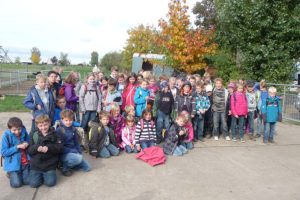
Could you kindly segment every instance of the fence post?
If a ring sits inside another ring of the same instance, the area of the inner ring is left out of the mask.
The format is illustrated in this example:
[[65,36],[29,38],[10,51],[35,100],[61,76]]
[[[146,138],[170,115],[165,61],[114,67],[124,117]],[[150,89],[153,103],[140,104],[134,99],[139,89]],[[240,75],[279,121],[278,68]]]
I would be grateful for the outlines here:
[[11,72],[9,72],[10,74],[10,86],[12,83],[12,76]]
[[285,108],[286,94],[286,86],[284,86],[284,96],[283,101],[282,105],[283,103],[282,108],[282,115],[284,118]]
[[17,90],[16,94],[20,93],[19,92],[19,71],[18,69],[17,76]]

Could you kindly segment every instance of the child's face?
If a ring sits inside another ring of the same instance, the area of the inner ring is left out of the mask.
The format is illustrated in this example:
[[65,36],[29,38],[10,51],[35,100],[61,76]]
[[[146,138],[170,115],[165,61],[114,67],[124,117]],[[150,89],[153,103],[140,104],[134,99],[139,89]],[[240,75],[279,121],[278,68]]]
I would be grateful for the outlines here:
[[155,85],[155,79],[150,79],[149,83],[151,86]]
[[233,88],[228,88],[229,93],[232,94],[234,92]]
[[276,92],[270,92],[268,93],[271,98],[274,98],[276,96]]
[[207,80],[211,80],[211,77],[209,76],[207,76],[203,79]]
[[56,81],[56,83],[59,83],[61,80],[60,76],[57,76]]
[[187,123],[189,119],[189,113],[187,111],[183,111],[182,114],[184,115],[186,119],[185,118],[184,122]]
[[183,88],[184,93],[188,93],[190,90],[190,86],[189,85],[185,85]]
[[202,92],[202,87],[200,86],[196,86],[196,91],[198,94]]
[[59,99],[56,104],[58,108],[62,109],[63,111],[65,109],[66,105],[66,101],[63,97],[63,99]]
[[192,86],[194,86],[196,81],[194,80],[196,79],[190,79],[190,82]]
[[11,127],[9,130],[14,134],[17,136],[19,136],[22,130],[22,127]]
[[102,86],[106,87],[108,82],[106,80],[102,80],[101,85],[102,83]]
[[115,110],[113,113],[113,117],[118,117],[120,113],[120,110]]
[[100,123],[101,122],[103,126],[107,126],[109,122],[109,118],[107,117],[102,117],[102,119],[100,119]]
[[262,92],[266,92],[266,88],[265,87],[261,87],[260,89]]
[[124,78],[119,78],[118,81],[119,84],[123,85],[124,83]]
[[254,90],[254,85],[253,87],[249,87],[249,85],[247,88],[248,92],[253,92]]
[[149,121],[149,119],[150,121],[152,117],[151,113],[146,113],[144,116],[145,120]]
[[46,84],[46,80],[44,79],[38,79],[40,80],[36,80],[38,81],[36,82],[39,87],[39,88],[43,90],[45,88]]
[[183,84],[183,81],[179,79],[178,78],[177,83],[178,87],[181,88]]
[[111,72],[111,74],[113,77],[117,77],[118,76],[118,72],[114,70]]
[[98,76],[99,81],[104,75],[103,73],[99,73]]
[[135,79],[134,77],[130,77],[129,80],[130,83],[133,84],[134,84],[136,80]]
[[200,82],[201,80],[201,78],[200,77],[196,77],[196,82]]
[[141,84],[143,78],[142,77],[138,77],[137,79],[140,84]]
[[163,88],[163,92],[166,93],[168,92],[168,86],[167,86]]
[[135,110],[133,109],[134,110],[130,110],[128,114],[129,116],[133,116],[134,118],[135,114]]
[[87,82],[91,84],[95,83],[95,77],[93,76],[89,76],[87,80]]
[[242,93],[243,91],[243,87],[240,86],[237,88],[237,92]]
[[141,88],[145,90],[147,89],[147,84],[148,86],[147,82],[143,81],[141,84]]
[[210,96],[212,95],[212,91],[210,91],[206,92],[207,95]]
[[113,90],[115,89],[115,86],[113,85],[108,85],[108,90],[112,91]]
[[73,119],[65,118],[64,118],[61,120],[63,124],[67,127],[71,127],[73,123]]
[[217,81],[215,85],[216,89],[221,89],[222,87],[222,82],[221,81]]
[[48,122],[42,122],[37,124],[36,123],[37,128],[41,131],[43,135],[47,135],[50,127],[50,123]]
[[174,81],[170,81],[169,83],[170,89],[174,89],[175,87],[175,82]]
[[176,120],[177,124],[181,127],[185,125],[185,120],[181,118]]
[[48,78],[49,81],[51,85],[56,82],[57,76],[55,73],[53,73],[49,75]]
[[128,123],[127,121],[127,125],[130,127],[133,127],[134,125],[134,121],[130,121]]

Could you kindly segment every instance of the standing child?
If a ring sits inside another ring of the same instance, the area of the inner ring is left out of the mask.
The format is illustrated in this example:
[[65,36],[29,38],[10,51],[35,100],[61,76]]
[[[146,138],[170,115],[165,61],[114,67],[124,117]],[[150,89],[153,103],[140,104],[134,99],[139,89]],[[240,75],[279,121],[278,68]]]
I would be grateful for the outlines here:
[[118,104],[120,107],[122,104],[122,96],[116,89],[117,80],[112,78],[111,77],[108,81],[108,89],[103,92],[102,96],[103,110],[110,112],[111,108],[111,104],[114,102]]
[[103,94],[104,91],[107,90],[108,86],[108,78],[105,76],[100,79],[101,84],[100,89],[101,93]]
[[173,96],[174,101],[179,92],[178,88],[176,88],[176,78],[175,77],[171,77],[169,80],[169,84],[170,90]]
[[182,146],[183,146],[188,149],[192,149],[193,147],[194,131],[192,122],[191,122],[189,113],[187,111],[183,111],[182,113],[185,117],[185,122],[184,127],[186,131],[186,133],[184,137],[182,138],[181,142]]
[[204,90],[204,84],[202,83],[197,83],[196,86],[196,115],[194,119],[194,141],[200,140],[202,142],[204,141],[203,136],[204,136],[203,132],[204,133],[203,129],[204,127],[204,120],[206,111],[210,108],[210,102],[207,95]]
[[125,77],[123,73],[120,73],[118,77],[118,82],[116,88],[117,91],[122,95],[123,95],[123,92],[125,84]]
[[30,89],[23,103],[23,105],[33,111],[33,118],[32,122],[31,133],[35,131],[36,130],[36,126],[35,119],[36,117],[42,114],[46,114],[47,115],[52,119],[54,114],[54,98],[53,93],[48,89],[50,88],[45,87],[46,83],[46,77],[39,73],[36,77],[36,85]]
[[149,98],[153,100],[154,101],[156,95],[159,90],[159,88],[156,84],[156,80],[154,76],[150,76],[149,79],[149,84],[147,88],[148,88],[149,92]]
[[261,110],[264,122],[265,122],[265,127],[263,142],[266,143],[269,141],[270,143],[274,143],[274,137],[276,122],[281,122],[282,120],[282,112],[280,102],[280,98],[276,96],[277,91],[275,87],[270,87],[268,91],[268,95],[266,99],[263,102]]
[[1,146],[1,154],[4,158],[4,166],[3,170],[8,172],[9,176],[10,182],[11,187],[16,188],[20,187],[23,185],[29,185],[29,175],[30,171],[29,162],[29,156],[26,150],[28,146],[29,138],[26,129],[23,125],[22,121],[18,117],[13,117],[9,119],[7,124],[8,128],[2,137]]
[[232,94],[231,99],[231,104],[232,120],[231,127],[232,137],[233,141],[236,141],[236,121],[238,118],[238,123],[239,137],[241,142],[245,142],[244,139],[244,121],[246,117],[247,119],[248,109],[248,104],[246,95],[244,92],[244,88],[243,84],[239,83],[237,85],[237,91]]
[[[213,113],[211,107],[212,106],[210,106],[208,110],[205,112],[204,119],[204,133],[206,138],[208,139],[212,137],[213,125]],[[209,102],[210,100],[210,105],[213,105],[212,104],[212,91],[213,89],[211,85],[209,84],[205,86],[205,90],[208,97]]]
[[[227,123],[228,131],[230,130],[231,126],[232,116],[231,107],[231,103],[228,104],[228,108]],[[227,88],[227,89],[229,93],[230,98],[232,98],[232,94],[234,93],[235,89],[235,84],[231,83],[230,83]]]
[[88,162],[83,158],[81,149],[79,144],[77,131],[73,125],[73,122],[75,117],[74,113],[70,110],[65,110],[60,113],[61,117],[61,122],[57,130],[58,134],[59,133],[62,140],[63,146],[62,153],[60,156],[60,160],[62,163],[62,174],[65,176],[71,176],[72,174],[72,170],[85,171],[89,171],[91,167],[90,166]]
[[[258,138],[261,136],[261,128],[262,124],[264,124],[263,133],[266,131],[265,122],[264,123],[262,113],[260,108],[258,106],[258,110],[257,125],[257,133],[255,137]],[[259,86],[260,90],[258,94],[260,94],[261,102],[263,102],[267,99],[268,95],[267,86],[265,82],[265,80],[262,80],[259,84]]]
[[58,95],[61,84],[56,82],[58,76],[59,77],[60,77],[58,73],[52,70],[48,72],[48,80],[50,85],[49,88],[53,94],[54,98],[55,99]]
[[195,97],[193,93],[192,87],[190,83],[191,82],[185,81],[181,89],[180,94],[177,95],[175,101],[175,108],[176,114],[180,113],[184,110],[189,111],[187,112],[191,114],[191,118],[195,118],[194,117],[196,113],[196,102]]
[[135,142],[137,146],[137,150],[140,151],[142,150],[140,149],[145,149],[150,147],[155,146],[156,138],[156,129],[155,124],[152,119],[152,112],[150,108],[147,108],[143,110],[142,114],[142,118],[138,123],[136,127]]
[[74,88],[75,88],[75,84],[77,83],[77,80],[73,73],[71,73],[66,77],[65,82],[59,92],[59,94],[65,95],[67,104],[66,103],[66,107],[74,112],[76,112],[77,106],[77,101],[80,99],[78,98],[80,97],[76,96]]
[[[80,94],[79,93],[82,85],[83,85],[81,81],[80,80],[80,74],[78,72],[74,71],[72,71],[77,81],[75,85],[75,88],[74,88],[76,96],[78,96],[79,98]],[[79,112],[80,112],[79,106],[79,102],[77,102],[76,109],[76,115],[75,119],[76,117],[76,122],[80,123],[80,116]]]
[[125,106],[130,105],[135,106],[134,99],[134,97],[137,85],[137,79],[136,74],[132,72],[128,77],[127,79],[124,87],[122,99],[123,99],[122,106],[122,111],[126,110],[125,109]]
[[125,116],[124,114],[125,118],[128,116],[132,116],[134,118],[135,124],[137,124],[139,120],[139,116],[138,118],[135,114],[135,108],[131,105],[126,105],[125,108]]
[[50,119],[47,115],[41,114],[36,119],[36,125],[39,130],[30,134],[30,139],[29,143],[28,152],[31,158],[30,163],[30,186],[34,188],[38,187],[44,183],[48,187],[56,185],[56,169],[59,160],[59,156],[61,152],[63,147],[61,139],[58,133],[52,127],[50,128],[51,123]]
[[176,121],[173,123],[172,124],[169,129],[166,133],[165,137],[165,141],[163,147],[165,154],[170,155],[182,155],[186,153],[187,153],[187,149],[183,146],[181,144],[181,140],[184,135],[186,135],[186,131],[183,126],[184,126],[186,120],[184,115],[182,114],[178,114],[176,118]]
[[111,104],[111,109],[110,113],[111,115],[109,119],[110,127],[114,129],[113,130],[116,136],[119,148],[120,147],[122,147],[122,136],[121,131],[124,126],[124,118],[120,113],[120,108],[118,104],[114,103]]
[[126,124],[123,128],[121,132],[122,132],[122,145],[126,152],[129,153],[135,152],[136,153],[138,152],[135,145],[135,136],[136,126],[134,121],[134,117],[132,116],[127,116],[125,120],[125,124]]
[[150,92],[147,88],[148,83],[147,82],[147,81],[143,79],[141,82],[141,86],[137,88],[134,96],[134,102],[136,105],[136,116],[140,117],[141,116],[143,111],[146,107],[147,103],[147,101],[149,98],[149,92]]
[[116,80],[117,82],[118,78],[118,75],[119,71],[118,67],[114,66],[111,68],[111,73],[110,78],[112,78]]

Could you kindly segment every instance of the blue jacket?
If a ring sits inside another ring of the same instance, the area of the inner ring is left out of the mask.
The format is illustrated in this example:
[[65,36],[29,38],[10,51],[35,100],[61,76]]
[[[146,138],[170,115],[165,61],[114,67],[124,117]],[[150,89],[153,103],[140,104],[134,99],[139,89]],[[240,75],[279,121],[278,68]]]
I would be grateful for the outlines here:
[[[54,116],[52,121],[52,125],[53,123],[54,125],[57,120],[61,120],[61,118],[60,114],[62,110],[59,108],[55,108]],[[81,125],[81,124],[75,121],[73,121],[73,126],[78,127],[82,126]],[[70,109],[66,108],[64,109],[68,110]]]
[[204,92],[199,93],[201,94],[196,94],[196,111],[197,115],[200,115],[200,113],[199,109],[204,109],[208,110],[209,109],[211,105],[210,104],[210,100],[208,98],[207,94]]
[[[77,132],[74,128],[73,126],[69,127],[64,126],[62,122],[60,123],[60,127],[58,127],[56,131],[58,132],[61,138],[63,145],[63,147],[62,154],[71,153],[78,153],[82,154],[82,152],[78,141],[78,137]],[[62,128],[64,129],[65,133],[64,135],[63,132]]]
[[[113,92],[111,92],[107,90],[105,90],[102,95],[102,102],[104,102],[105,101],[110,103],[115,102],[120,106],[122,105],[122,94],[120,93],[116,90]],[[103,110],[105,110],[109,112],[110,112],[111,108],[111,105],[109,104],[105,106],[104,105],[103,103]]]
[[[2,137],[1,146],[1,155],[5,158],[4,163],[4,171],[19,171],[21,166],[21,149],[17,149],[16,146],[20,144],[18,137],[13,133],[9,130],[7,129]],[[25,127],[23,127],[20,135],[20,139],[21,143],[25,142],[29,143],[29,136],[27,132]],[[26,151],[25,150],[28,160],[30,159],[30,158]],[[9,141],[7,140],[9,137]]]
[[266,99],[264,100],[262,104],[262,108],[261,110],[264,121],[270,123],[268,122],[273,122],[282,121],[282,112],[280,103],[280,99],[281,98],[277,97],[272,98],[268,95]]
[[140,117],[142,115],[142,111],[146,108],[147,104],[146,99],[147,95],[149,98],[149,93],[150,91],[148,89],[144,90],[143,88],[139,87],[137,87],[136,90],[134,97],[134,102],[136,105],[136,116]]
[[[50,89],[48,90],[49,94],[49,112],[46,112],[46,110],[42,101],[38,94],[38,93],[35,87],[32,87],[29,91],[23,103],[24,106],[33,111],[33,115],[34,119],[38,116],[42,114],[44,114],[48,115],[50,119],[52,119],[54,114],[54,99],[53,94]],[[42,109],[41,110],[41,111],[37,109],[37,105],[40,105]]]

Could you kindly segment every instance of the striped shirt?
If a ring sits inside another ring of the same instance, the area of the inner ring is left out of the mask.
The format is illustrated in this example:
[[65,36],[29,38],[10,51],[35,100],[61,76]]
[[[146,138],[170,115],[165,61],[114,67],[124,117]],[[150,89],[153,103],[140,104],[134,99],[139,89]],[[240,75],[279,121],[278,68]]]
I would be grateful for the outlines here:
[[[141,119],[136,126],[135,141],[136,144],[141,144],[139,143],[143,141],[146,142],[151,142],[151,141],[155,143],[156,141],[156,130],[155,123],[150,121],[143,120],[143,130],[141,130]],[[153,123],[153,127],[152,125]]]

